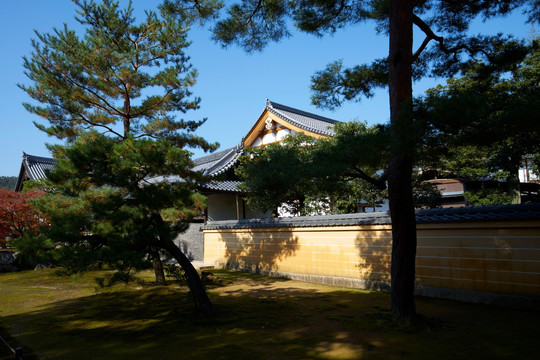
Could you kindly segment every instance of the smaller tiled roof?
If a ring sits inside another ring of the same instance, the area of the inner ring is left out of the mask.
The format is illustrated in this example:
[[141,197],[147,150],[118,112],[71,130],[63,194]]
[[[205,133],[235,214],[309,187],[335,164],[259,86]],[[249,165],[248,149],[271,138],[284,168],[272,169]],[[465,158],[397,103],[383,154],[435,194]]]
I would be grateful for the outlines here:
[[388,212],[378,212],[374,213],[352,214],[328,215],[307,216],[289,217],[261,218],[234,220],[210,221],[202,228],[206,230],[221,229],[255,228],[287,227],[315,227],[338,226],[353,226],[361,224],[390,224],[390,218]]
[[58,161],[56,159],[36,156],[30,155],[23,152],[23,159],[15,191],[21,191],[25,180],[35,180],[46,179],[46,172],[53,170],[56,165]]
[[290,107],[273,102],[267,99],[266,104],[266,109],[272,113],[289,122],[293,125],[310,132],[323,135],[330,136],[334,135],[333,125],[338,122],[338,121]]
[[200,189],[205,190],[224,192],[242,193],[238,187],[242,182],[238,180],[225,180],[223,181],[213,181],[206,183],[200,184],[199,187]]
[[238,160],[243,151],[243,143],[237,144],[237,146],[204,156],[193,160],[194,164],[193,171],[199,171],[206,175],[214,177],[222,174],[234,166]]
[[[321,227],[367,225],[390,225],[391,221],[389,212],[377,212],[373,213],[363,213],[332,215],[251,219],[216,221],[210,221],[202,228],[206,230],[221,229],[256,228],[281,227]],[[509,221],[540,220],[540,203],[532,203],[528,204],[504,205],[435,209],[416,210],[416,217],[417,223],[472,222],[479,221]]]
[[[227,149],[202,157],[193,160],[194,164],[193,170],[202,172],[205,175],[212,177],[217,177],[223,174],[237,164],[239,158],[243,152],[243,142],[234,147]],[[199,186],[200,190],[224,192],[242,193],[238,188],[238,186],[242,181],[234,180],[214,180],[210,182],[200,184]]]

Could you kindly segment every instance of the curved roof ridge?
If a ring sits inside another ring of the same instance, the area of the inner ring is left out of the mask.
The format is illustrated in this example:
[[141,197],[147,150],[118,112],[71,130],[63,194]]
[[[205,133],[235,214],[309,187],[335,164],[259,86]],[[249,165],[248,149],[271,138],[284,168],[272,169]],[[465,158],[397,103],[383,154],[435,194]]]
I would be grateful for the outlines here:
[[334,136],[333,125],[339,121],[318,115],[294,108],[273,102],[267,99],[265,109],[295,126],[307,131],[323,135]]
[[215,163],[210,166],[205,172],[206,174],[210,175],[214,175],[215,172],[221,173],[222,168],[226,166],[230,161],[234,159],[234,148],[230,148],[224,155],[224,156]]
[[[239,158],[243,151],[243,144],[242,142],[234,147],[224,150],[219,153],[220,157],[213,157],[212,162],[208,167],[201,169],[205,175],[216,176],[221,174],[228,170],[236,164]],[[200,163],[197,165],[202,165],[210,163],[211,161]]]
[[302,110],[274,102],[267,99],[267,101],[266,106],[275,110],[283,110],[296,113],[300,115],[301,115],[319,120],[333,124],[341,122],[340,121],[319,115]]
[[217,159],[221,159],[224,156],[229,152],[235,148],[236,147],[232,147],[230,148],[229,148],[205,155],[201,157],[194,159],[193,160],[194,165],[196,166],[216,161]]
[[58,160],[53,158],[37,156],[28,154],[24,152],[23,153],[23,161],[28,162],[41,163],[54,164],[58,162]]

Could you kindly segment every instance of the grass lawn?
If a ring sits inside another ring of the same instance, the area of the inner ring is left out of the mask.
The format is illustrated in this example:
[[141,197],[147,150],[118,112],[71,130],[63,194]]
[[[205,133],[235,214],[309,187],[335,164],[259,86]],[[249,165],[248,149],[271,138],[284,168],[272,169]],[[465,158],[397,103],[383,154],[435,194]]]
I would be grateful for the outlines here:
[[[225,271],[213,272],[228,285],[211,289],[210,296],[220,313],[217,317],[210,317],[194,312],[192,303],[185,289],[174,285],[163,287],[152,286],[152,273],[140,273],[140,281],[99,290],[93,279],[100,274],[88,273],[82,276],[60,277],[50,270],[0,274],[0,332],[7,333],[16,346],[24,346],[26,352],[39,359],[331,359],[537,359],[540,341],[538,328],[540,313],[424,298],[417,298],[417,308],[424,318],[420,324],[400,328],[391,324],[389,310],[390,294],[325,286]],[[0,360],[5,349],[0,345]]]

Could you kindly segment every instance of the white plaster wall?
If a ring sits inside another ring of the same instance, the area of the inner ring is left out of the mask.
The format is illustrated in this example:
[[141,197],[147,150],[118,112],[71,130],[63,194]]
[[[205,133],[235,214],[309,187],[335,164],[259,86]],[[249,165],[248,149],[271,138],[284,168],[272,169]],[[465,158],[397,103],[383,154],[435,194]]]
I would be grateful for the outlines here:
[[276,141],[276,138],[274,133],[269,133],[265,135],[264,135],[262,139],[262,144],[264,145],[272,143]]
[[[207,195],[208,221],[231,220],[237,220],[236,195],[219,194]],[[271,213],[267,213],[249,208],[249,204],[245,204],[245,215],[243,212],[242,198],[239,198],[239,211],[240,219],[244,218],[257,218],[272,217]]]
[[233,220],[237,218],[236,205],[236,195],[216,194],[208,195],[207,198],[208,220],[212,221],[225,220]]
[[384,200],[384,202],[379,206],[381,207],[377,206],[375,212],[372,207],[367,207],[365,212],[367,213],[378,212],[384,212],[389,211],[389,205],[388,200]]
[[[533,173],[532,169],[529,168],[528,170],[524,168],[523,168],[519,170],[519,176],[520,182],[534,181],[538,181],[539,179],[539,177],[535,174]],[[527,180],[527,176],[528,174],[528,178]]]
[[279,141],[283,140],[286,136],[290,134],[290,130],[286,129],[281,129],[283,130],[279,130],[276,135],[276,140]]
[[255,142],[253,143],[252,147],[256,147],[262,145],[262,142],[260,138],[257,138]]

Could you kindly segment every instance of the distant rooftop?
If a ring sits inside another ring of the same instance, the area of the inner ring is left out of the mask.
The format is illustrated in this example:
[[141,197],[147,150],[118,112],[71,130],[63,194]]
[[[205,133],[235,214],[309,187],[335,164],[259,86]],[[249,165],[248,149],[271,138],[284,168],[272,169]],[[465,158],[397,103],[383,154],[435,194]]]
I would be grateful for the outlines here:
[[38,180],[46,178],[46,173],[54,169],[58,161],[56,159],[36,156],[27,154],[23,152],[23,159],[19,175],[15,189],[15,191],[21,191],[25,180]]

